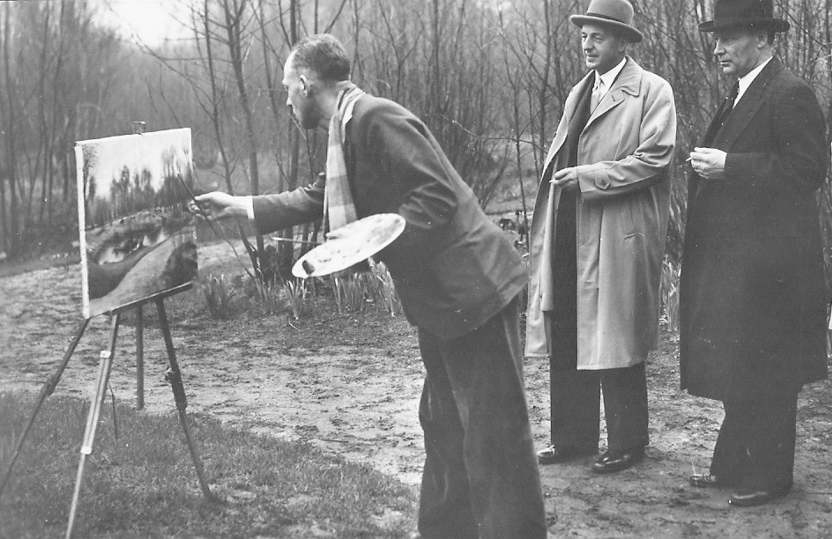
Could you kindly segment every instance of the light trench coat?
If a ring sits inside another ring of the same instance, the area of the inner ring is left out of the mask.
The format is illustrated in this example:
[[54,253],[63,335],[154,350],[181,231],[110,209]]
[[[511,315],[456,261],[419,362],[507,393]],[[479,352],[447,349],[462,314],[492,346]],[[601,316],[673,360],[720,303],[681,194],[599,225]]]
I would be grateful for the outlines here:
[[616,80],[591,114],[579,140],[576,170],[580,192],[577,202],[577,283],[554,283],[550,263],[558,254],[552,249],[560,190],[549,183],[564,145],[569,121],[575,112],[583,87],[594,83],[592,71],[573,88],[566,100],[562,117],[545,161],[531,229],[529,304],[527,319],[526,355],[531,357],[550,355],[542,312],[553,309],[553,286],[577,286],[578,369],[594,370],[629,367],[644,361],[648,352],[657,345],[660,313],[660,283],[669,213],[671,165],[673,161],[676,133],[675,104],[671,87],[664,79],[642,69],[630,57]]

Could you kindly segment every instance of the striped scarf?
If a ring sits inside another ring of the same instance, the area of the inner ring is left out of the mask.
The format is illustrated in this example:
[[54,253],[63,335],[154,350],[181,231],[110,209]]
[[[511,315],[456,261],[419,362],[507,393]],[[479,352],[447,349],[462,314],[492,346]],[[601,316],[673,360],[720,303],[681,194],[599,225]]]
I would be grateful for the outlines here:
[[329,230],[333,230],[357,219],[357,215],[348,180],[346,163],[343,145],[345,140],[346,127],[352,116],[355,103],[365,93],[356,86],[352,85],[340,92],[337,101],[337,108],[331,119],[329,127],[326,167],[326,180],[324,198],[324,206],[325,218]]

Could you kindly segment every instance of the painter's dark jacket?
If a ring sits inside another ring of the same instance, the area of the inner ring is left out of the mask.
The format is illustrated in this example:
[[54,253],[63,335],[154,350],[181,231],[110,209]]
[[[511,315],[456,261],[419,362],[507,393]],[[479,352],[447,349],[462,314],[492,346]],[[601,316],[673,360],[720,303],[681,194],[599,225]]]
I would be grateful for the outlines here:
[[[508,304],[525,287],[527,271],[507,236],[486,217],[471,189],[463,182],[426,126],[408,110],[389,100],[364,94],[357,102],[346,132],[345,153],[351,189],[359,219],[376,213],[398,213],[406,219],[406,232],[376,257],[389,268],[408,320],[421,329],[442,339],[455,338],[477,328]],[[320,218],[323,211],[324,180],[320,179],[311,185],[285,193],[253,197],[256,228],[264,233]]]

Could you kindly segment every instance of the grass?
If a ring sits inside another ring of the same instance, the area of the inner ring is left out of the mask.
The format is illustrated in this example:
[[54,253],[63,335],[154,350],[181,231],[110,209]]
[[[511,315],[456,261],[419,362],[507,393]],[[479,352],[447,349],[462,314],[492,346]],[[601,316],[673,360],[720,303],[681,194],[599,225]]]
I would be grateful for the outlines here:
[[[104,407],[92,455],[88,456],[74,532],[75,537],[338,537],[405,537],[413,530],[416,494],[411,488],[368,467],[327,456],[308,446],[251,434],[223,426],[219,421],[204,417],[190,417],[190,425],[211,489],[219,501],[210,503],[202,495],[176,414],[163,417],[148,416],[127,407],[115,407],[120,430],[115,438],[112,407]],[[86,414],[85,402],[67,397],[56,397],[46,400],[24,446],[0,504],[0,538],[26,538],[63,537],[70,508]],[[5,471],[15,442],[31,412],[31,395],[4,392],[0,396],[0,470]]]

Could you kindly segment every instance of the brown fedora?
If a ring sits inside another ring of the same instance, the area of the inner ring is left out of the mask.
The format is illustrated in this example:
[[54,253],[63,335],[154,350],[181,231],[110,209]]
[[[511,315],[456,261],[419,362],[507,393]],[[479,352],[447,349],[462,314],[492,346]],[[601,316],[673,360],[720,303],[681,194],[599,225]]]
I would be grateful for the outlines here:
[[614,28],[623,34],[629,42],[636,43],[642,41],[643,37],[641,32],[632,26],[634,11],[630,2],[626,0],[591,0],[585,15],[572,15],[569,19],[572,23],[580,27],[586,24],[599,24]]
[[791,27],[787,21],[773,17],[773,0],[716,0],[714,8],[714,20],[704,22],[699,25],[699,30],[705,32],[712,32],[728,28],[747,27],[759,28],[779,32],[785,32]]

